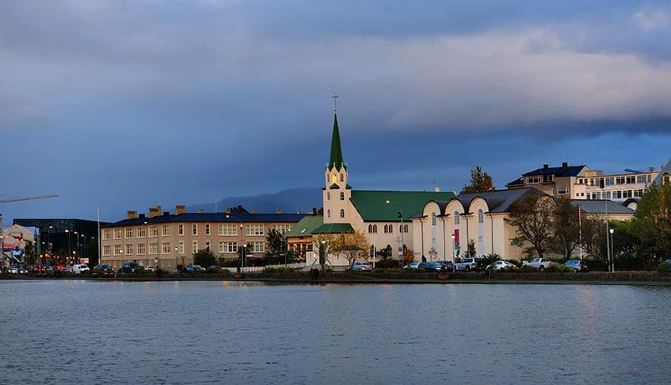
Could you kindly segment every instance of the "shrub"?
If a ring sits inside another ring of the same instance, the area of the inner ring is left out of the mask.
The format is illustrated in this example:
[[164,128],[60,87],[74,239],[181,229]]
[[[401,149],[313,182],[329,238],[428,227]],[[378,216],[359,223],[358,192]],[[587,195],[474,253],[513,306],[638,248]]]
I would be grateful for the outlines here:
[[528,265],[522,265],[522,268],[521,266],[520,271],[525,272],[533,272],[537,270]]
[[378,268],[399,268],[400,262],[400,261],[396,259],[386,258],[379,261],[376,261],[375,267]]
[[561,264],[556,266],[556,271],[561,273],[568,272],[574,272],[574,270],[572,267]]
[[664,262],[660,264],[659,264],[657,268],[657,271],[663,273],[667,273],[671,272],[671,264]]
[[274,268],[270,268],[266,267],[263,271],[264,273],[273,274],[287,274],[291,273],[295,270],[291,268],[280,267]]

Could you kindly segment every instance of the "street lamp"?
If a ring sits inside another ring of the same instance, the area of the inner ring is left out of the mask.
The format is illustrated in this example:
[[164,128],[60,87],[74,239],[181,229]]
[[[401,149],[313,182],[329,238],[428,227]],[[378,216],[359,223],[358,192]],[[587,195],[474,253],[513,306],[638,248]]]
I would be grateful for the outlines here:
[[[398,213],[398,217],[400,220],[400,234],[399,241],[400,239],[399,252],[399,256],[400,266],[403,267],[404,263],[404,258],[403,229],[403,214],[402,210],[399,209]],[[391,200],[386,200],[386,204],[391,204]]]
[[614,272],[614,239],[613,237],[614,229],[612,228],[609,229],[610,235],[610,243],[611,251],[610,255],[611,257],[610,264],[610,268],[611,272]]
[[455,233],[451,234],[452,246],[452,262],[454,265],[455,261],[455,242],[454,244],[455,237]]

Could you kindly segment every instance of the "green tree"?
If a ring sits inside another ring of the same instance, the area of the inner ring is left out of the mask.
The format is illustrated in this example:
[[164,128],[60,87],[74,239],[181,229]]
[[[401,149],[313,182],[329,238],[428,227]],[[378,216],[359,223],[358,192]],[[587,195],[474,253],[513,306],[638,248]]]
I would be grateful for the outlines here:
[[349,263],[350,270],[357,258],[367,258],[368,254],[367,251],[369,247],[368,239],[364,233],[360,231],[357,231],[349,234],[343,234],[339,237],[336,238],[336,242],[333,244],[332,249],[334,252],[343,254]]
[[467,243],[467,248],[465,256],[468,258],[472,258],[476,257],[476,250],[475,243],[473,239],[470,239]]
[[598,216],[591,216],[581,220],[581,230],[582,246],[583,250],[586,255],[596,259],[606,259],[606,229],[605,218]]
[[208,249],[202,249],[193,254],[193,263],[201,266],[206,268],[216,263],[216,259],[213,253]]
[[319,264],[322,271],[325,271],[325,266],[328,261],[328,254],[330,250],[334,248],[338,241],[337,236],[332,234],[320,234],[314,236],[313,239],[314,243],[317,245],[317,249],[319,253]]
[[570,199],[566,198],[559,198],[555,200],[556,205],[553,210],[552,227],[553,236],[551,240],[551,249],[556,252],[561,254],[565,259],[569,259],[574,251],[580,244],[580,229],[578,208],[572,205]]
[[510,215],[509,222],[516,230],[516,236],[511,240],[511,244],[522,248],[527,255],[535,254],[542,259],[551,248],[553,232],[553,221],[555,202],[551,197],[540,195],[529,195],[512,204],[510,208]]
[[277,257],[284,256],[287,252],[287,241],[284,235],[280,232],[272,228],[268,233],[266,237],[268,248],[265,254],[266,257]]
[[491,176],[487,173],[483,172],[480,166],[476,166],[475,168],[471,170],[471,183],[464,186],[461,192],[462,194],[467,193],[473,193],[491,191],[495,189],[492,180]]
[[654,184],[648,188],[638,205],[633,222],[633,228],[635,232],[640,239],[643,247],[651,254],[648,258],[655,258],[662,257],[667,260],[670,256],[671,246],[671,184],[658,185]]

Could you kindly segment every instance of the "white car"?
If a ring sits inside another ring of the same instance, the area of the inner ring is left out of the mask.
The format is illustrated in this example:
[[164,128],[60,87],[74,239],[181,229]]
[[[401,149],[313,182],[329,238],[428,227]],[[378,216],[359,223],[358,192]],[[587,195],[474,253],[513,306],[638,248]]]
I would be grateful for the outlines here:
[[147,272],[154,272],[156,271],[154,267],[152,266],[144,266],[144,271]]
[[90,272],[90,268],[85,264],[75,264],[74,266],[73,264],[72,270],[74,274],[80,274],[84,272]]
[[403,269],[407,269],[418,270],[420,262],[416,261],[414,261],[409,264],[403,267]]
[[513,268],[517,266],[507,261],[501,260],[499,260],[488,266],[487,267],[488,270],[501,270],[509,268]]

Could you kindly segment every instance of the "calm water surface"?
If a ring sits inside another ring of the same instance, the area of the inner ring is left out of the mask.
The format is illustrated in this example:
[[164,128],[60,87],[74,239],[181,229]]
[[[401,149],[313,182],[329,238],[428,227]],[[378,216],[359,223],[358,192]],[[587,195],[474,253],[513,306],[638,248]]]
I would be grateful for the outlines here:
[[0,282],[0,384],[112,384],[135,383],[178,384],[228,383],[317,384],[432,384],[441,383],[464,384],[668,384],[671,380],[669,325],[671,321],[671,288],[616,286],[559,285],[494,285],[270,286],[261,284],[217,282],[124,283],[73,281]]

